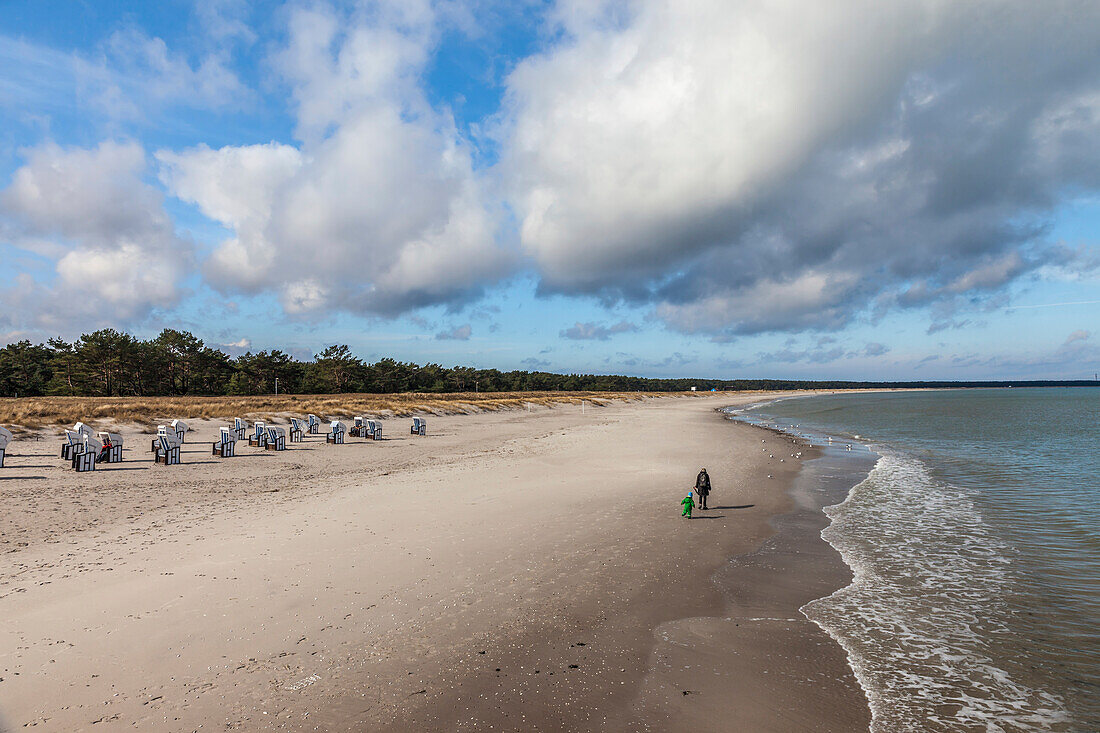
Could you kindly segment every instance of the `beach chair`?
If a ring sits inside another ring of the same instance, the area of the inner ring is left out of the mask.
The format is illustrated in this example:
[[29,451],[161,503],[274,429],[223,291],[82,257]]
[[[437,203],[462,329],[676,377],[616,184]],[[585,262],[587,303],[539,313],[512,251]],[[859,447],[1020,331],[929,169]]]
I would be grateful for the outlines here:
[[174,431],[171,433],[160,434],[153,444],[155,455],[155,462],[164,464],[166,466],[180,464],[180,444],[175,440]]
[[318,417],[312,413],[307,416],[307,432],[310,434],[318,434],[319,432],[320,421]]
[[238,439],[237,429],[225,426],[220,428],[220,436],[219,440],[212,443],[212,455],[224,458],[235,456],[235,445]]
[[371,419],[367,421],[365,427],[364,436],[373,440],[382,440],[382,425],[380,421]]
[[13,435],[9,430],[2,426],[0,426],[0,468],[4,468],[4,461],[7,447],[13,439]]
[[304,431],[302,423],[296,418],[290,418],[291,426],[289,433],[289,438],[290,442],[303,442],[304,438]]
[[412,425],[410,430],[411,434],[422,436],[426,435],[426,420],[419,417],[414,417],[412,421]]
[[177,435],[178,442],[182,445],[186,440],[186,434],[189,430],[189,427],[182,420],[174,419],[171,424]]
[[122,461],[123,439],[120,434],[105,432],[100,432],[98,435],[102,448],[97,456],[96,461],[100,463],[116,463]]
[[343,444],[345,441],[346,428],[342,422],[333,420],[330,424],[330,431],[326,435],[326,443],[339,444]]
[[281,451],[286,450],[286,434],[284,428],[277,426],[267,426],[266,430],[267,434],[265,448],[268,450]]
[[236,435],[236,439],[240,441],[245,441],[248,428],[246,421],[240,418],[234,418],[234,424],[232,428]]
[[78,472],[95,471],[96,457],[92,452],[86,452],[75,453],[70,462],[73,469]]
[[84,434],[82,436],[82,449],[74,453],[71,459],[71,465],[74,470],[78,472],[94,471],[97,462],[97,458],[103,450],[103,445],[95,436]]
[[364,422],[362,417],[358,416],[353,418],[353,424],[349,431],[349,434],[354,437],[366,437],[364,429]]
[[71,430],[65,430],[65,441],[62,445],[61,454],[62,459],[71,461],[74,455],[84,450],[83,435]]
[[253,433],[249,435],[248,441],[250,447],[254,447],[265,448],[266,434],[265,423],[262,421],[257,421],[254,425],[254,429]]

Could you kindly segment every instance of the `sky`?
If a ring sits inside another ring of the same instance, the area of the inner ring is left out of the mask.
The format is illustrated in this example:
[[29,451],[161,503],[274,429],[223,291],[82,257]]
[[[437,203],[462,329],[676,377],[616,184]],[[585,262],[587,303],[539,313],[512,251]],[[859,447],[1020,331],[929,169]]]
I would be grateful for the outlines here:
[[1085,379],[1100,371],[1100,2],[956,0],[742,0],[411,0],[248,2],[240,0],[0,0],[0,344],[114,328],[150,338],[164,328],[188,330],[230,354],[278,348],[304,360],[331,344],[348,344],[360,357],[497,368],[665,376],[898,380]]

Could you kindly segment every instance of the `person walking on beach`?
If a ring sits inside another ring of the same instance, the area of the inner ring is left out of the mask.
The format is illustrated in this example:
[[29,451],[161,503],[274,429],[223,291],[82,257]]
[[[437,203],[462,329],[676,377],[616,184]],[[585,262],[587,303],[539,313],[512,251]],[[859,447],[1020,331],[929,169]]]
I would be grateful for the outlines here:
[[707,501],[711,488],[710,478],[705,468],[702,468],[698,475],[695,486],[696,492],[700,498],[700,509],[704,510],[708,509],[707,505]]
[[686,517],[690,519],[692,516],[692,509],[695,505],[691,492],[690,491],[681,502],[683,509],[681,517]]

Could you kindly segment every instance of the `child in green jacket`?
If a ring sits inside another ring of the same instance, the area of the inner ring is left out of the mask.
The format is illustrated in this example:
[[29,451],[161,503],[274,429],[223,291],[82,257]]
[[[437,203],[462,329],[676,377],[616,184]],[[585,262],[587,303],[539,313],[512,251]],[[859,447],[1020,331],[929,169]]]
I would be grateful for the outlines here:
[[692,510],[695,505],[691,492],[689,492],[685,498],[681,502],[683,508],[682,517],[692,518]]

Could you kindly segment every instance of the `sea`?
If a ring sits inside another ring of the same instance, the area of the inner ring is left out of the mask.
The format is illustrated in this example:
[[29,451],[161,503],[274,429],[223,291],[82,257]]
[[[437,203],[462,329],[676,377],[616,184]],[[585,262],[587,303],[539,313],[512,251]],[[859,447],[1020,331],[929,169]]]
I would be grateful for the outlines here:
[[873,732],[932,731],[1017,732],[1021,731],[1100,732],[1100,388],[979,389],[816,395],[729,409],[730,417],[795,433],[823,447],[831,462],[849,456],[860,471],[838,502],[824,509],[831,522],[821,534],[853,570],[853,583],[804,606],[801,611],[840,643],[871,706]]

